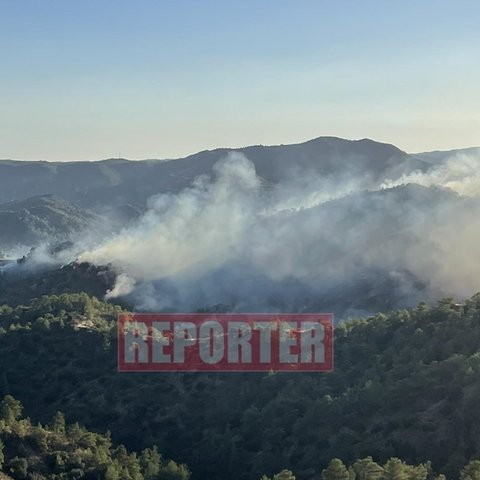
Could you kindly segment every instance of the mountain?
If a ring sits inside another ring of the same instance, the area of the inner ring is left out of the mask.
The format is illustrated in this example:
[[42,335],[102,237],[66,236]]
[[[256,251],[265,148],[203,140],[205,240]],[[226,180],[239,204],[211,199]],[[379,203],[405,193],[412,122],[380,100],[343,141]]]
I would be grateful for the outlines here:
[[326,176],[332,179],[345,176],[365,176],[373,179],[394,178],[414,170],[425,170],[430,166],[422,160],[411,156],[392,145],[380,143],[366,139],[353,141],[332,137],[320,137],[314,140],[292,145],[266,146],[254,146],[236,149],[223,148],[201,152],[187,157],[174,160],[154,160],[132,161],[121,159],[87,162],[70,162],[20,161],[0,160],[0,202],[24,199],[33,195],[53,194],[83,207],[117,206],[127,204],[143,205],[150,196],[163,192],[176,192],[190,185],[193,179],[199,175],[211,175],[213,166],[218,160],[232,152],[242,153],[254,163],[258,174],[267,184],[276,183],[295,175],[305,174]]
[[472,148],[457,149],[445,151],[438,151],[424,152],[413,154],[411,154],[412,157],[418,160],[434,165],[442,164],[443,163],[450,158],[455,157],[461,155],[465,155],[469,156],[472,155],[478,157],[480,156],[480,147],[470,147]]
[[32,246],[44,241],[59,241],[68,239],[74,232],[83,231],[97,218],[92,214],[71,204],[60,198],[50,195],[42,195],[20,200],[0,204],[0,250],[7,250],[19,245]]

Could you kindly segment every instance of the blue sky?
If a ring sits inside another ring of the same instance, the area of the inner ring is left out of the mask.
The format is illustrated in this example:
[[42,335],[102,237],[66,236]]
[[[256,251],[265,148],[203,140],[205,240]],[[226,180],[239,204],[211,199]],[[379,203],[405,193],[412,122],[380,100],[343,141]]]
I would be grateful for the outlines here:
[[0,0],[0,158],[63,160],[97,159],[120,156],[131,158],[172,158],[208,148],[297,142],[323,135],[373,139],[392,143],[409,152],[480,145],[480,3],[476,0],[381,0],[296,1],[270,0],[197,0],[95,0]]

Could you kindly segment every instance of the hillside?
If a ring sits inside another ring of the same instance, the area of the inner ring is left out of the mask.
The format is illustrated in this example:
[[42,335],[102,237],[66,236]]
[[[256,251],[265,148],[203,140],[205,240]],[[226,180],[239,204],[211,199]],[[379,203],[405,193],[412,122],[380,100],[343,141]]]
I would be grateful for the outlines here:
[[462,156],[474,156],[478,158],[480,155],[480,147],[469,147],[471,148],[457,149],[445,151],[436,151],[416,153],[410,155],[414,158],[421,161],[434,165],[442,164],[447,160],[455,157]]
[[[0,363],[3,367],[0,385],[0,396],[8,392],[24,403],[26,412],[36,421],[49,422],[57,410],[64,411],[68,423],[81,422],[89,428],[111,431],[113,440],[137,451],[156,444],[167,456],[188,464],[195,479],[258,480],[264,472],[269,475],[289,468],[301,479],[319,479],[318,474],[335,456],[348,463],[370,455],[382,464],[392,457],[398,457],[414,465],[431,461],[433,474],[445,473],[448,478],[458,478],[458,471],[480,454],[478,399],[480,391],[480,295],[460,306],[447,299],[431,307],[423,303],[414,309],[397,311],[343,324],[336,329],[335,372],[327,374],[127,374],[117,373],[115,313],[119,310],[81,294],[48,297],[14,309],[5,306],[0,309]],[[404,478],[384,476],[385,480]]]
[[56,265],[31,268],[28,261],[18,263],[11,269],[0,276],[0,305],[7,304],[14,306],[21,305],[46,295],[58,295],[66,293],[73,293],[86,292],[91,295],[102,299],[106,292],[113,287],[116,275],[114,271],[108,267],[98,267],[90,264],[73,262],[63,266]]
[[219,149],[201,152],[187,157],[174,160],[155,160],[133,161],[115,159],[93,162],[70,162],[18,161],[0,160],[0,202],[24,199],[33,195],[53,194],[83,207],[98,207],[108,205],[138,204],[142,206],[151,195],[163,192],[176,192],[190,185],[194,178],[203,174],[212,174],[212,167],[217,161],[233,151],[245,154],[254,164],[260,177],[268,184],[278,182],[293,175],[320,175],[334,178],[348,174],[352,176],[361,175],[377,179],[386,177],[395,178],[416,169],[425,170],[429,165],[421,160],[412,157],[392,145],[384,144],[368,140],[351,141],[332,137],[321,137],[307,142],[293,145],[267,146],[255,146],[236,149]]
[[0,251],[9,249],[20,245],[33,246],[45,241],[61,241],[70,238],[73,233],[85,230],[96,218],[93,214],[74,206],[59,198],[51,195],[43,195],[0,204]]
[[109,434],[103,435],[91,432],[78,424],[66,425],[64,415],[60,412],[56,413],[49,424],[33,424],[31,419],[22,415],[23,408],[22,403],[7,394],[0,403],[0,467],[8,476],[0,471],[0,479],[33,479],[37,480],[48,479],[96,479],[100,478],[111,479],[129,478],[133,480],[188,480],[190,474],[187,467],[162,458],[156,447],[142,451],[139,455],[127,451],[123,445],[113,446]]

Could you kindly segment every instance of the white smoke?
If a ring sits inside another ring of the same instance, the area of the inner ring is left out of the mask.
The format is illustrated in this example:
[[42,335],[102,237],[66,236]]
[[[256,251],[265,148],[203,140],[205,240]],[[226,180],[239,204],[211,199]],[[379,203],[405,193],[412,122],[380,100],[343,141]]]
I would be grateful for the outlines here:
[[133,292],[135,288],[135,280],[125,273],[120,273],[117,278],[115,284],[112,289],[107,290],[105,297],[106,301],[107,300],[127,295]]
[[246,309],[302,308],[313,300],[349,294],[346,284],[367,281],[370,290],[351,290],[359,298],[388,290],[388,282],[392,282],[391,291],[413,303],[427,296],[448,293],[468,296],[480,288],[480,255],[476,247],[480,234],[479,203],[454,194],[452,190],[466,196],[476,196],[480,191],[480,158],[473,156],[456,156],[424,173],[415,172],[395,180],[382,180],[377,184],[358,176],[346,175],[340,183],[313,175],[300,175],[273,187],[265,186],[257,176],[253,164],[241,154],[232,154],[215,165],[213,178],[206,176],[198,177],[191,187],[176,194],[163,194],[152,197],[148,203],[148,210],[138,223],[85,250],[78,260],[99,264],[112,264],[120,274],[114,288],[106,294],[108,298],[132,294],[138,308],[151,309],[177,308],[190,309],[220,303]]
[[125,230],[93,251],[84,253],[79,260],[102,264],[113,264],[133,277],[148,280],[167,278],[189,274],[199,275],[222,265],[239,254],[239,249],[244,241],[246,233],[257,223],[257,201],[259,182],[252,164],[241,155],[232,155],[224,161],[217,164],[214,169],[217,176],[217,182],[211,182],[208,177],[198,177],[192,187],[178,194],[161,194],[150,199],[148,211],[137,226]]
[[462,195],[469,196],[476,196],[480,195],[480,153],[476,155],[474,154],[459,153],[448,158],[442,163],[429,170],[428,172],[421,172],[417,171],[403,176],[393,181],[386,181],[380,186],[383,188],[389,188],[404,184],[413,183],[425,186],[430,186],[435,185],[450,189]]

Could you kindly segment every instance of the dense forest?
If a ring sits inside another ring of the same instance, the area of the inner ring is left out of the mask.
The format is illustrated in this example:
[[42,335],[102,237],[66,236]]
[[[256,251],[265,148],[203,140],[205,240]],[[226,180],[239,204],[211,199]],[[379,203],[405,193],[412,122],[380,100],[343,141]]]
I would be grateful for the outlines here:
[[102,435],[90,432],[78,424],[66,425],[64,415],[58,411],[48,425],[39,424],[34,425],[30,419],[21,417],[23,408],[20,402],[7,394],[0,405],[0,466],[8,477],[37,480],[44,479],[98,479],[103,478],[107,480],[127,479],[136,480],[188,480],[190,474],[186,465],[179,465],[172,461],[164,460],[156,447],[144,450],[138,455],[127,451],[123,445],[113,446],[109,434]]
[[[335,349],[335,372],[326,374],[176,373],[152,374],[123,374],[116,371],[116,317],[121,308],[82,294],[64,294],[32,300],[27,306],[0,306],[0,396],[10,395],[22,402],[32,422],[26,420],[22,435],[39,435],[31,425],[41,422],[48,425],[60,410],[69,424],[79,423],[103,436],[109,430],[113,442],[135,452],[156,447],[165,457],[188,465],[194,479],[257,479],[265,475],[287,475],[290,469],[298,479],[317,478],[333,458],[341,459],[349,476],[356,460],[372,456],[385,472],[390,458],[399,458],[411,465],[426,465],[428,478],[441,474],[455,479],[470,461],[480,457],[480,415],[479,411],[480,379],[480,294],[459,305],[446,298],[433,307],[422,303],[415,309],[398,311],[343,323],[336,328]],[[3,440],[10,468],[11,437]],[[423,479],[423,474],[407,473],[393,478]],[[327,480],[350,479],[344,470]],[[75,441],[62,436],[58,448]],[[116,465],[115,450],[108,444],[111,460]],[[51,475],[61,473],[41,467]],[[25,454],[15,452],[14,457],[25,458]],[[74,452],[78,444],[66,449]]]

